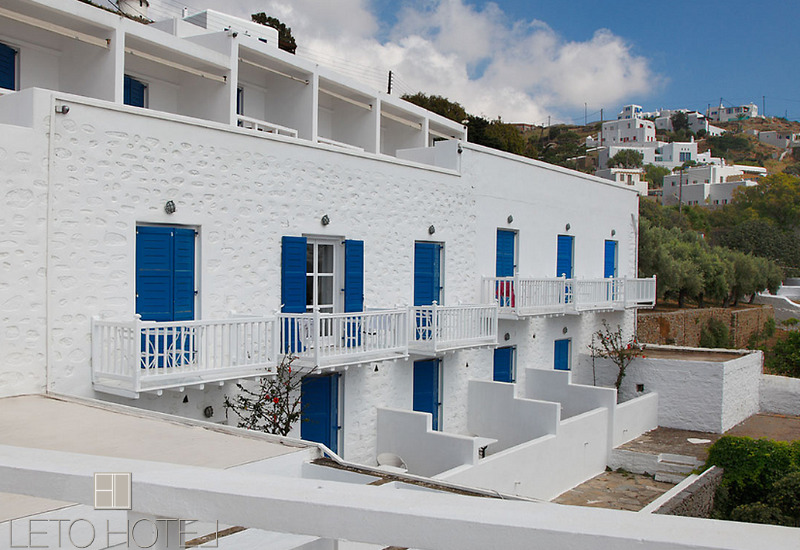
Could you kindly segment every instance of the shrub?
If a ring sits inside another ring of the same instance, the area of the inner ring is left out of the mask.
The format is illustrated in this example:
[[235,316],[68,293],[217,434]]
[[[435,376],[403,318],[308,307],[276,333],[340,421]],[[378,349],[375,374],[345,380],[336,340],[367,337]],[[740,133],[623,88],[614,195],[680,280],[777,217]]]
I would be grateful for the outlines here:
[[770,373],[786,376],[800,377],[800,332],[793,331],[788,334],[786,338],[775,343],[766,362],[766,366]]
[[[800,472],[800,440],[792,443],[728,436],[723,436],[709,450],[706,466],[715,465],[724,469],[723,479],[717,492],[715,501],[714,516],[721,519],[733,519],[734,515],[742,521],[757,521],[749,518],[764,518],[770,516],[770,512],[764,507],[753,507],[738,509],[744,505],[763,503],[778,509],[782,515],[790,515],[796,511],[790,504],[791,496],[796,489],[794,476],[784,483],[783,479],[793,472]],[[781,494],[780,500],[771,500]]]
[[704,348],[726,348],[730,347],[730,336],[728,326],[723,322],[715,318],[709,318],[705,325],[701,329],[699,344]]
[[733,521],[766,524],[781,525],[785,525],[788,519],[782,514],[778,508],[761,502],[755,503],[741,505],[732,510],[729,519]]
[[791,526],[800,527],[800,471],[795,471],[785,476],[774,484],[772,492],[769,499],[770,504],[779,510],[785,516],[787,520],[786,524]]

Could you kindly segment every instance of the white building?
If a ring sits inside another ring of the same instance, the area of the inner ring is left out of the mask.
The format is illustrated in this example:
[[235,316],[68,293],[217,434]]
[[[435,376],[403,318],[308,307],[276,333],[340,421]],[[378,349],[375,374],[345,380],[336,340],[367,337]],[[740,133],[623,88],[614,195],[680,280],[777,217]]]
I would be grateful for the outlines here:
[[751,104],[729,107],[724,107],[720,104],[719,106],[711,107],[707,110],[706,115],[709,120],[716,122],[728,122],[734,120],[741,120],[758,117],[758,109],[757,105],[750,103]]
[[759,141],[777,147],[785,149],[791,147],[795,147],[800,146],[800,134],[791,132],[769,131],[762,131],[757,133]]
[[665,205],[676,204],[680,201],[687,205],[718,206],[730,203],[735,189],[742,186],[752,186],[757,185],[756,181],[746,179],[747,173],[738,165],[711,164],[702,166],[691,167],[664,177],[662,200]]
[[[655,279],[637,279],[638,194],[628,186],[467,143],[465,127],[277,49],[271,32],[209,12],[146,26],[73,0],[8,0],[0,9],[0,157],[3,161],[0,255],[0,350],[0,490],[67,502],[32,502],[24,517],[60,521],[61,509],[70,517],[102,520],[89,497],[93,472],[132,472],[133,516],[153,523],[190,514],[255,531],[234,538],[227,548],[366,548],[348,542],[430,548],[461,548],[474,544],[522,548],[537,540],[553,548],[583,545],[625,549],[670,540],[682,548],[743,548],[754,538],[778,548],[787,535],[779,529],[715,525],[678,519],[559,508],[555,506],[434,494],[404,485],[419,479],[407,474],[396,484],[360,471],[334,472],[314,462],[327,454],[333,463],[374,472],[386,455],[436,488],[454,485],[485,496],[499,492],[517,500],[548,499],[605,470],[611,449],[658,425],[658,393],[649,392],[618,406],[614,389],[573,384],[571,374],[591,372],[587,346],[604,321],[632,333],[637,309],[655,304]],[[310,373],[300,394],[306,419],[286,438],[262,436],[227,427],[222,398],[237,391],[234,383],[272,375],[285,353],[297,356],[296,366]],[[20,518],[20,501],[2,499],[1,539],[15,541],[9,518]],[[53,406],[52,394],[61,394],[81,408]]]
[[615,167],[597,170],[595,173],[596,176],[616,182],[621,185],[635,188],[640,196],[648,196],[648,183],[644,178],[644,170],[640,168],[636,168],[632,169]]
[[[607,167],[608,160],[623,150],[630,149],[641,153],[643,158],[643,164],[653,164],[657,166],[663,166],[672,169],[680,166],[685,162],[690,161],[699,162],[703,157],[697,153],[697,143],[693,140],[689,142],[655,142],[650,146],[643,147],[639,146],[613,145],[599,151],[598,158],[599,167],[603,168]],[[709,152],[707,156],[711,158]]]
[[657,130],[673,131],[672,116],[679,112],[684,112],[687,116],[689,130],[696,134],[702,130],[709,136],[718,136],[725,132],[723,129],[710,124],[707,118],[702,114],[696,111],[692,111],[685,109],[671,110],[665,109],[655,113],[655,125]]

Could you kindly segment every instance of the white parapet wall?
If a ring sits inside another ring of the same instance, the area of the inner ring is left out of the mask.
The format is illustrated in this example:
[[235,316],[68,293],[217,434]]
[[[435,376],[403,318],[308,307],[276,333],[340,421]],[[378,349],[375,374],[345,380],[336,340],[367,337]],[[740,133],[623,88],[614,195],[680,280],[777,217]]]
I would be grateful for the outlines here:
[[770,375],[762,375],[761,379],[759,397],[760,395],[760,412],[790,415],[800,415],[800,379]]
[[634,439],[646,432],[658,428],[658,393],[649,393],[616,406],[613,430],[613,446],[616,447]]
[[406,465],[410,473],[429,477],[465,464],[474,464],[478,458],[479,443],[475,438],[432,430],[432,419],[431,414],[411,411],[379,408],[377,412],[378,421],[377,454],[390,453],[399,456]]
[[[759,388],[762,364],[762,352],[756,351],[711,350],[650,345],[648,349],[672,352],[670,357],[645,355],[633,361],[628,368],[620,390],[623,401],[653,392],[658,393],[658,426],[716,433],[722,433],[759,411]],[[613,386],[617,367],[608,359],[595,359],[595,370],[599,385]],[[729,360],[720,354],[729,354]]]
[[518,398],[514,398],[514,385],[506,383],[470,380],[469,387],[468,431],[478,436],[495,439],[498,441],[490,445],[486,452],[492,454],[545,435],[557,433],[560,416],[560,404],[552,402]]
[[560,422],[557,433],[553,435],[547,435],[486,457],[473,466],[463,466],[436,476],[437,479],[459,484],[528,497],[549,500],[604,471],[607,465],[608,409],[599,408]]
[[791,318],[800,319],[800,304],[792,300],[793,297],[796,301],[800,296],[800,288],[796,287],[782,287],[779,291],[779,295],[763,294],[756,295],[755,303],[772,305],[776,321],[781,322]]

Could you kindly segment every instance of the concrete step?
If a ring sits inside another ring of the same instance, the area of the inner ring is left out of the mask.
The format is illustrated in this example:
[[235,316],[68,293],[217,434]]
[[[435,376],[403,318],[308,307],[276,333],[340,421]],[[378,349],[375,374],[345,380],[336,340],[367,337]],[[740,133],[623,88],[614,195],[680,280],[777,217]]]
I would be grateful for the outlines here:
[[680,473],[664,471],[657,471],[654,476],[655,481],[678,484],[684,480],[690,474],[686,473]]

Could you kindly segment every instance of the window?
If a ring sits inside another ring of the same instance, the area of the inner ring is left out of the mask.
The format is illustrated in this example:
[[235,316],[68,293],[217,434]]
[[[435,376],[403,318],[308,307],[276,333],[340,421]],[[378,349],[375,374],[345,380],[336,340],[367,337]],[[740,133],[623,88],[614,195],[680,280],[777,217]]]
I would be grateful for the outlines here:
[[306,312],[318,311],[322,313],[332,313],[339,310],[335,283],[337,278],[337,268],[339,261],[336,257],[338,251],[334,242],[325,240],[319,241],[307,241],[306,250]]
[[691,153],[689,152],[680,152],[679,155],[679,161],[682,162],[690,161],[691,159]]
[[415,242],[414,257],[414,306],[422,306],[431,305],[434,301],[438,304],[442,304],[443,287],[442,264],[443,247],[442,243],[426,242]]
[[124,75],[124,104],[137,107],[147,107],[148,100],[147,95],[148,85],[128,75]]
[[12,90],[16,90],[17,60],[17,50],[4,44],[0,43],[0,88]]
[[190,228],[142,226],[136,228],[136,312],[141,315],[142,320],[166,322],[190,320],[194,319],[195,303],[195,245],[196,231]]

